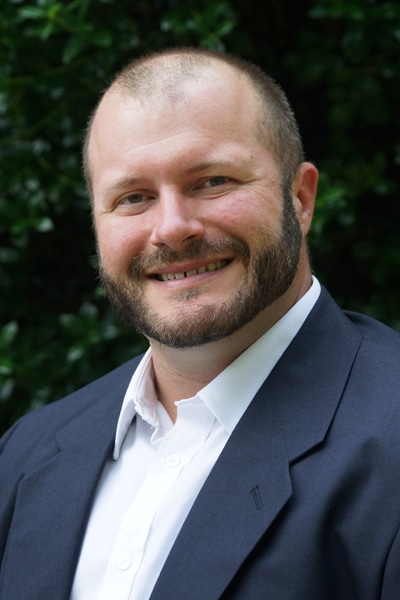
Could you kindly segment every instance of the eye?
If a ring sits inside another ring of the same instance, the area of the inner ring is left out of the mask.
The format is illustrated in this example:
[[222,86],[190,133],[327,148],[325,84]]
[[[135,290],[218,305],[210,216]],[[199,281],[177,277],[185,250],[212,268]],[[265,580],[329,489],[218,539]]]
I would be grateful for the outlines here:
[[220,186],[223,185],[229,181],[229,178],[224,176],[213,176],[215,177],[211,177],[205,181],[204,180],[203,187],[207,188]]
[[124,196],[119,200],[118,204],[121,205],[133,205],[142,203],[149,199],[149,195],[144,193],[138,192],[134,192],[136,193],[131,193]]

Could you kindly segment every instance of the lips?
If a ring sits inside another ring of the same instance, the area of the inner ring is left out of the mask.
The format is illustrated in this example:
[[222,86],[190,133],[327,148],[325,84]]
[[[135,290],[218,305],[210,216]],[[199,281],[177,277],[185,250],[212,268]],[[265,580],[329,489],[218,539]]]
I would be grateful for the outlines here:
[[202,273],[215,271],[220,269],[226,266],[230,261],[226,259],[222,260],[219,260],[210,264],[202,266],[198,268],[187,271],[174,273],[169,273],[157,274],[155,277],[160,281],[168,281],[170,280],[187,278]]

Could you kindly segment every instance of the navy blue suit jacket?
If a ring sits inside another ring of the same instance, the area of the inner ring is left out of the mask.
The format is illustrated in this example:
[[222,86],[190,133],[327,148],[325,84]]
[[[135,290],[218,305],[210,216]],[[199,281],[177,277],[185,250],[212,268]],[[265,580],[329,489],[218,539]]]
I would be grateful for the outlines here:
[[[209,476],[181,530],[157,582],[150,600],[400,600],[400,335],[381,324],[360,315],[341,312],[325,290],[311,314],[244,414]],[[2,440],[0,463],[0,600],[68,600],[96,485],[112,450],[117,419],[127,384],[139,359],[135,359],[63,400],[33,412],[17,423]]]

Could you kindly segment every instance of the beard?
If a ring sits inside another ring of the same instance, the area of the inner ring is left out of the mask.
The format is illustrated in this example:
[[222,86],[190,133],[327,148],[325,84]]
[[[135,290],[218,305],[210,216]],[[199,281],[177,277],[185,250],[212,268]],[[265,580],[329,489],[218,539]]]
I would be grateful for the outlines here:
[[[264,230],[260,236],[263,246],[252,251],[244,241],[234,236],[215,241],[202,240],[193,242],[187,249],[177,252],[166,247],[161,248],[151,255],[139,255],[132,260],[128,278],[117,280],[100,265],[100,277],[111,305],[124,322],[149,338],[169,347],[182,349],[199,346],[220,340],[230,336],[251,321],[265,309],[280,298],[290,288],[297,271],[302,241],[302,235],[299,221],[295,212],[290,189],[285,189],[283,193],[283,217],[280,233],[274,239]],[[232,296],[222,304],[200,303],[196,300],[206,288],[202,286],[176,293],[177,307],[174,313],[164,318],[148,305],[144,297],[143,284],[144,273],[173,263],[219,255],[231,251],[243,264],[246,275],[237,289],[232,291]],[[191,310],[184,310],[192,303]]]

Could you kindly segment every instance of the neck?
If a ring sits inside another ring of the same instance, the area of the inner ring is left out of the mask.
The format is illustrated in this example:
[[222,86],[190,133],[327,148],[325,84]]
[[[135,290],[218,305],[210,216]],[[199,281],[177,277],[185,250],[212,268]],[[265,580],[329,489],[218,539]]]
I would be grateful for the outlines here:
[[153,363],[158,398],[174,420],[176,409],[174,402],[181,399],[193,397],[200,390],[204,387],[229,365],[245,348],[239,349],[232,342],[232,338],[229,339],[183,350],[165,347],[151,342]]

